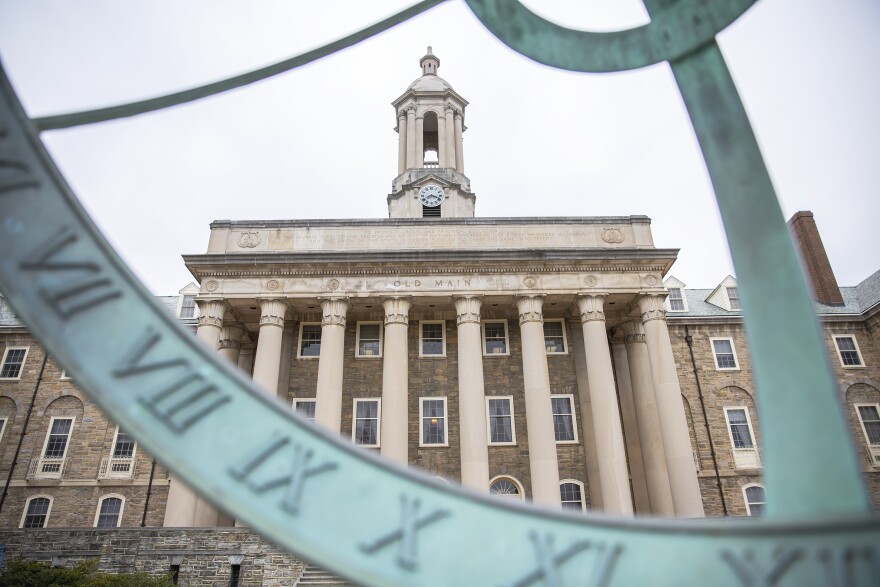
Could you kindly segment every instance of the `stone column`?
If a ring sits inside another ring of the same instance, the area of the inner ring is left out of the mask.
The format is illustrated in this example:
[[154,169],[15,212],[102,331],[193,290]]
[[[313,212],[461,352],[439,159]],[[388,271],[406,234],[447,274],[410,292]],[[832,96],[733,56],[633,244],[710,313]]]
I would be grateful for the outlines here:
[[455,299],[457,322],[459,398],[459,413],[461,453],[461,477],[462,485],[481,492],[488,492],[489,484],[488,449],[488,440],[483,371],[482,338],[480,323],[481,298],[476,296],[463,296]]
[[254,359],[255,357],[255,347],[251,344],[244,345],[243,343],[239,356],[238,363],[238,367],[249,376],[252,376]]
[[576,299],[581,316],[584,341],[597,456],[601,479],[603,504],[605,512],[623,515],[633,515],[633,509],[620,416],[603,311],[604,295],[581,295]]
[[422,114],[416,116],[415,123],[415,167],[420,168],[424,167],[424,135],[423,131],[424,125],[424,118]]
[[678,378],[666,321],[663,297],[658,295],[644,295],[637,299],[645,332],[648,353],[655,393],[657,409],[675,513],[677,517],[692,518],[705,517],[699,483],[695,467],[687,422],[684,410]]
[[406,123],[407,130],[406,139],[406,146],[407,150],[406,159],[406,169],[410,169],[415,168],[416,157],[415,126],[415,109],[413,106],[409,106],[406,111],[407,120]]
[[398,169],[398,174],[402,174],[406,170],[407,160],[407,116],[405,111],[401,109],[398,113],[399,154]]
[[[177,477],[172,476],[168,494],[163,526],[170,527],[202,527],[217,526],[219,522],[219,511],[213,506],[201,498]],[[197,300],[200,312],[196,334],[213,352],[217,352],[221,336],[223,317],[226,310],[226,303],[222,300]]]
[[381,422],[381,443],[380,454],[402,464],[408,464],[408,315],[411,300],[400,297],[383,299],[383,305],[385,312],[384,329],[383,376]]
[[444,120],[446,128],[445,137],[446,140],[445,147],[447,154],[445,159],[446,163],[446,167],[452,168],[455,167],[456,156],[455,153],[455,136],[454,113],[453,107],[451,105],[447,104],[445,108],[445,120]]
[[459,173],[463,173],[464,162],[463,159],[463,119],[463,113],[460,111],[456,111],[454,115],[455,139],[455,168]]
[[198,327],[195,335],[201,340],[215,353],[218,349],[223,323],[223,319],[227,306],[225,300],[196,300],[199,307]]
[[228,324],[223,326],[219,342],[219,355],[234,365],[238,365],[241,348],[241,342],[244,332],[243,328],[237,324]]
[[652,513],[659,516],[674,517],[675,513],[665,455],[650,363],[644,328],[638,321],[628,321],[621,324],[623,332],[629,366],[635,412],[641,443],[641,450]]
[[529,460],[532,484],[533,502],[540,504],[561,507],[557,454],[550,391],[549,376],[544,335],[542,309],[543,295],[529,295],[516,298],[522,340],[523,376],[529,451]]
[[583,337],[583,330],[580,315],[569,318],[571,337],[570,343],[577,383],[580,412],[581,436],[583,442],[589,487],[591,509],[598,511],[603,511],[600,475],[598,465],[598,457],[595,444],[592,440],[594,437],[592,411],[587,373],[586,354]]
[[316,394],[316,421],[337,434],[341,433],[342,388],[343,378],[344,340],[347,310],[349,306],[348,298],[328,298],[321,301],[322,315],[322,331]]
[[261,311],[259,332],[253,372],[253,381],[271,396],[278,396],[282,338],[284,323],[284,318],[288,305],[285,299],[275,298],[257,299]]
[[437,122],[438,138],[437,144],[438,146],[438,164],[440,168],[444,168],[449,167],[448,162],[446,139],[446,131],[445,118],[438,116]]

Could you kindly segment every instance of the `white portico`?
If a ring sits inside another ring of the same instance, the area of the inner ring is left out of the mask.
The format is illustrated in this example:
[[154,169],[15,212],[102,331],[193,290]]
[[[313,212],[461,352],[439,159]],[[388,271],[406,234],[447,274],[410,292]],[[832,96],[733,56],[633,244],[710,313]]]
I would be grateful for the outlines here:
[[[410,464],[478,490],[518,495],[552,507],[571,507],[566,490],[588,491],[592,508],[620,515],[703,516],[702,502],[663,310],[663,279],[678,251],[654,248],[648,217],[475,218],[470,182],[463,172],[462,139],[465,102],[436,72],[440,62],[429,49],[421,63],[423,73],[394,104],[400,137],[398,170],[388,202],[390,219],[214,221],[206,254],[185,256],[186,264],[201,285],[199,300],[209,318],[199,328],[199,337],[231,358],[226,335],[238,338],[238,363],[264,388],[323,425],[398,462]],[[254,367],[240,359],[256,346]],[[611,351],[608,337],[626,338]],[[632,412],[620,417],[621,404]]]

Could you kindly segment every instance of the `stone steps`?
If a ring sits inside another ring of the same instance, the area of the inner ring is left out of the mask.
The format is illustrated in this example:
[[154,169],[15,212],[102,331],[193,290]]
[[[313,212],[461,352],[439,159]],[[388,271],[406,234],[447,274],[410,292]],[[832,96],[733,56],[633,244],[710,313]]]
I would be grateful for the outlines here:
[[308,564],[304,570],[302,575],[296,585],[296,587],[320,586],[353,587],[358,587],[353,584],[332,574],[319,566]]

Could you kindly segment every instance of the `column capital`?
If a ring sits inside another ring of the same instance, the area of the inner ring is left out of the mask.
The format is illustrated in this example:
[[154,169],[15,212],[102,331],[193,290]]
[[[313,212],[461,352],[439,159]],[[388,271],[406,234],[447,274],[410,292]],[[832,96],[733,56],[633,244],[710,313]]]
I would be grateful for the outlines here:
[[605,321],[604,306],[604,300],[607,294],[582,294],[577,297],[577,302],[578,310],[580,314],[582,323],[593,321]]
[[323,298],[320,302],[322,310],[322,326],[328,326],[332,325],[345,327],[346,323],[346,315],[350,304],[348,298],[344,297],[334,297],[332,298]]
[[460,325],[466,323],[480,323],[480,311],[482,303],[482,296],[464,296],[455,298],[454,303],[455,303],[457,324]]
[[457,109],[454,109],[454,115],[456,119],[461,119],[463,116],[463,112],[459,109],[455,108]]
[[543,323],[543,318],[542,309],[544,294],[534,294],[532,295],[526,295],[516,296],[515,301],[518,311],[520,324],[531,322]]
[[415,107],[413,104],[409,104],[404,108],[407,114],[411,114],[415,115],[415,111],[416,111]]
[[283,327],[285,315],[289,304],[285,298],[259,298],[255,301],[259,304],[261,313],[260,320],[260,327],[267,325],[271,325]]
[[407,111],[404,109],[402,109],[398,111],[397,114],[398,119],[405,119],[407,115]]
[[244,334],[244,330],[241,325],[237,324],[225,324],[222,328],[219,344],[220,349],[232,348],[233,349],[240,350],[241,346],[241,340]]
[[221,299],[210,299],[198,300],[197,298],[196,302],[199,308],[198,327],[210,325],[218,328],[222,328],[223,318],[225,314],[227,307],[225,300]]
[[392,324],[401,324],[406,326],[409,324],[408,317],[408,313],[411,303],[410,297],[396,297],[391,297],[381,298],[385,312],[384,323],[386,326]]
[[624,335],[624,343],[628,345],[635,343],[646,343],[646,336],[645,331],[641,323],[636,320],[629,320],[621,323],[620,328]]
[[653,320],[665,320],[666,314],[664,300],[665,296],[653,294],[643,294],[637,298],[638,309],[641,313],[641,320],[643,324]]

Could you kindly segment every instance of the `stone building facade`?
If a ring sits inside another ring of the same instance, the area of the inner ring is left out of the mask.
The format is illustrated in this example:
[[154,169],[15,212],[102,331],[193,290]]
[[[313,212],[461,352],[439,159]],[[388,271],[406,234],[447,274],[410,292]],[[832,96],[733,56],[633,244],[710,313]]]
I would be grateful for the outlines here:
[[[250,375],[260,387],[306,417],[385,457],[417,467],[441,482],[454,482],[507,499],[529,500],[551,507],[643,516],[684,517],[757,515],[763,504],[759,421],[735,278],[727,277],[713,290],[689,289],[669,273],[678,251],[655,247],[648,217],[476,218],[476,197],[464,172],[463,136],[466,101],[436,74],[440,62],[430,51],[421,59],[422,75],[393,103],[399,136],[398,173],[387,198],[388,220],[214,221],[206,253],[183,257],[198,283],[163,301],[207,344]],[[0,535],[10,556],[71,561],[95,556],[110,570],[176,571],[184,584],[296,584],[305,565],[271,547],[188,489],[99,411],[0,302],[0,420],[0,475],[7,481],[0,508]],[[874,505],[880,503],[880,271],[855,287],[838,288],[810,214],[801,212],[791,222],[816,290],[824,296],[816,305]],[[133,557],[126,544],[141,544]]]

